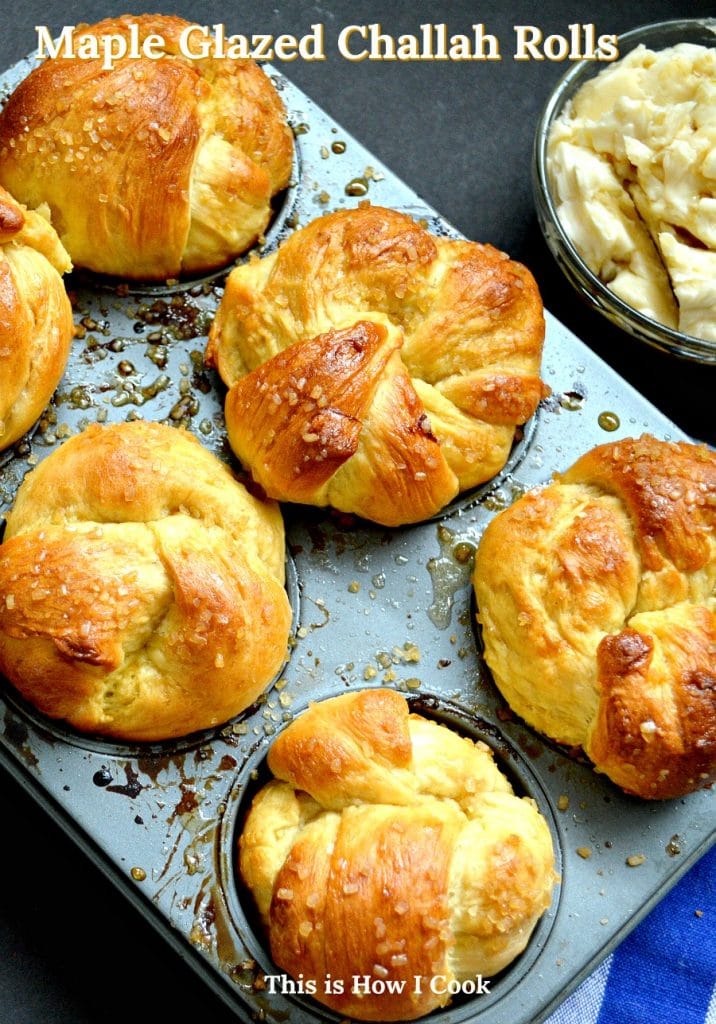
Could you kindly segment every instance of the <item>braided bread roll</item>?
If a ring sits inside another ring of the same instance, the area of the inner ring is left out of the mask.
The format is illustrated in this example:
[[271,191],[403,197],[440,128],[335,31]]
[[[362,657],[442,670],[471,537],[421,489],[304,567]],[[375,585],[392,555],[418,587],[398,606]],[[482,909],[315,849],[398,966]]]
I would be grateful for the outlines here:
[[487,662],[505,699],[529,724],[561,743],[582,746],[597,768],[625,790],[644,798],[673,798],[712,783],[716,774],[716,452],[684,442],[667,443],[646,435],[594,448],[546,487],[526,495],[490,522],[477,551],[474,582]]
[[269,495],[279,500],[331,506],[390,526],[423,520],[444,507],[458,492],[491,478],[506,462],[516,431],[533,413],[544,392],[539,373],[544,327],[542,303],[530,272],[490,246],[432,236],[405,214],[367,205],[321,217],[290,236],[274,254],[233,270],[209,338],[207,357],[229,388],[226,404],[227,428],[234,451]]
[[43,211],[31,211],[17,203],[7,191],[0,186],[0,451],[14,443],[38,418],[48,403],[63,374],[74,332],[72,310],[61,276],[72,269],[70,260]]
[[140,42],[155,33],[165,39],[165,54],[157,60],[142,56],[119,58],[112,69],[102,68],[103,58],[58,57],[45,60],[17,87],[0,113],[0,182],[31,207],[46,201],[74,264],[94,271],[136,279],[162,279],[222,266],[255,242],[270,221],[272,196],[287,185],[291,172],[293,144],[283,105],[271,81],[253,61],[215,58],[189,59],[179,49],[180,34],[191,24],[176,17],[145,15],[108,19],[91,26],[78,26],[72,39],[76,55],[82,36],[130,35],[130,26],[136,23]]
[[[276,739],[267,760],[276,779],[263,788],[254,800],[239,841],[241,875],[253,895],[270,940],[272,958],[279,967],[316,984],[315,998],[343,1015],[365,1020],[413,1020],[450,1001],[444,990],[449,982],[496,974],[522,952],[539,917],[549,905],[556,876],[550,829],[530,798],[517,799],[486,746],[459,736],[444,726],[410,713],[405,699],[393,690],[351,693],[313,705]],[[353,975],[390,981],[403,992],[364,995],[353,991]],[[327,975],[344,981],[344,993],[325,991]],[[435,992],[429,982],[440,979]]]
[[190,435],[164,425],[137,422],[90,428],[66,442],[25,478],[8,519],[4,542],[0,547],[0,669],[24,696],[47,715],[68,720],[76,728],[133,740],[159,740],[223,723],[249,705],[273,678],[285,660],[291,614],[284,587],[284,531],[278,508],[253,498],[223,465]]

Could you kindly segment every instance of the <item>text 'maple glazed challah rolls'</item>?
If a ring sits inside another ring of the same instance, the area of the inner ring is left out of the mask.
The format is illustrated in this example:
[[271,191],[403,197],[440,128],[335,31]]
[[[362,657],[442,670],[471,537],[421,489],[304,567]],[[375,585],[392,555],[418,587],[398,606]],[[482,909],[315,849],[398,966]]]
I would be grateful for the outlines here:
[[188,23],[174,16],[140,15],[105,20],[93,26],[78,26],[76,35],[130,34],[130,25],[137,24],[140,41],[155,33],[166,41],[164,57],[128,57],[117,60],[112,69],[102,69],[103,60],[57,57],[44,60],[15,90],[0,113],[0,182],[31,207],[47,201],[56,228],[76,267],[134,279],[160,279],[221,267],[255,242],[270,221],[272,196],[288,185],[294,145],[281,100],[270,80],[253,61],[215,58],[190,59],[180,54],[179,39]]
[[286,657],[291,614],[284,586],[284,531],[278,507],[253,498],[224,465],[189,434],[160,424],[136,422],[90,428],[67,441],[26,477],[17,494],[0,551],[0,670],[27,700],[49,716],[64,719],[78,729],[134,740],[156,740],[182,735],[225,722],[251,704],[276,675]]
[[61,275],[71,270],[71,262],[47,218],[40,212],[30,211],[16,201],[0,186],[0,451],[14,443],[38,418],[49,401],[63,374],[73,335],[72,310]]
[[[410,1020],[421,1016],[449,1001],[443,990],[450,981],[493,976],[523,951],[537,921],[549,905],[556,880],[552,840],[548,826],[532,800],[515,796],[506,777],[498,770],[489,748],[409,711],[406,699],[392,690],[372,690],[339,696],[313,705],[278,737],[269,751],[268,765],[275,778],[256,795],[239,839],[239,871],[255,902],[267,932],[274,963],[294,977],[316,980],[315,998],[343,1015],[368,1020]],[[353,975],[391,981],[404,992],[363,995],[351,992]],[[327,975],[345,981],[343,995],[325,992]]]
[[716,453],[706,447],[680,442],[667,443],[647,435],[594,448],[545,488],[530,492],[490,522],[477,551],[474,582],[487,662],[499,688],[512,708],[531,725],[560,743],[582,746],[597,768],[626,791],[644,798],[671,798],[708,785],[716,778]]
[[505,465],[518,426],[531,417],[544,392],[539,372],[544,329],[542,302],[530,272],[490,246],[433,236],[406,214],[365,204],[356,209],[331,213],[294,232],[272,255],[232,270],[210,337],[206,356],[228,386],[226,417],[231,447],[268,494],[279,500],[327,506],[391,526],[424,520],[444,507],[459,492],[489,479]]

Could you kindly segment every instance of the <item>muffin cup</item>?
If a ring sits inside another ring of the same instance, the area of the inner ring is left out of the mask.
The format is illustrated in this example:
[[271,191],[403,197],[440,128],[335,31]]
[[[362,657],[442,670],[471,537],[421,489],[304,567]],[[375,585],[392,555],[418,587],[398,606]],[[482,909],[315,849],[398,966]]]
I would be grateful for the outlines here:
[[[266,764],[267,750],[254,750],[240,768],[235,785],[228,796],[228,810],[223,817],[220,831],[218,860],[225,905],[236,932],[246,944],[247,955],[257,964],[251,987],[253,993],[263,993],[261,975],[285,975],[272,961],[265,935],[250,893],[238,872],[238,840],[253,799],[261,788],[273,777]],[[475,716],[437,694],[421,693],[407,696],[410,712],[435,721],[474,741],[481,741],[490,747],[497,765],[510,781],[517,796],[531,796],[546,821],[552,836],[557,877],[561,876],[563,865],[556,811],[525,754],[505,736],[497,723]],[[472,996],[457,994],[446,1009],[433,1011],[423,1019],[439,1022],[464,1022],[495,1005],[523,979],[542,957],[549,956],[549,938],[559,906],[560,888],[558,883],[554,888],[551,904],[538,921],[524,951],[507,967],[489,980],[490,993]],[[316,1018],[339,1022],[341,1017],[307,995],[276,995],[271,996],[270,1003],[274,1010],[289,1012],[291,1020],[306,1022]],[[340,694],[335,693],[321,699],[329,699]],[[296,709],[296,716],[306,709]]]

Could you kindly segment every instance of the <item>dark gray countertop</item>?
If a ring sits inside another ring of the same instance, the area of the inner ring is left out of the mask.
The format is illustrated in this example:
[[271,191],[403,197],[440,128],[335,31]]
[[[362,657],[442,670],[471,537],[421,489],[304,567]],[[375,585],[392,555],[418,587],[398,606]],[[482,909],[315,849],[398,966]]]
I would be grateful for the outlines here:
[[[655,20],[713,14],[713,3],[643,2],[631,12],[624,4],[579,2],[443,3],[397,1],[312,3],[298,0],[242,5],[210,0],[154,4],[154,9],[184,15],[204,24],[225,21],[230,32],[305,33],[317,21],[325,25],[327,60],[312,64],[300,61],[282,66],[285,74],[470,238],[491,242],[527,264],[537,277],[546,307],[691,436],[716,443],[713,399],[716,370],[677,361],[636,343],[585,307],[566,284],[542,240],[534,214],[530,174],[531,140],[540,110],[566,65],[546,62],[517,64],[511,59],[514,24],[536,24],[546,33],[565,32],[568,23],[596,21],[598,32],[619,32]],[[5,837],[0,849],[3,883],[0,894],[0,1024],[110,1024],[125,1020],[192,1021],[200,1015],[220,1024],[235,1019],[165,945],[92,864],[14,782],[3,776]],[[420,23],[447,21],[452,31],[466,31],[478,19],[505,44],[500,63],[351,63],[338,56],[334,41],[344,25],[378,22],[392,35],[417,31]],[[6,1],[0,42],[0,67],[8,66],[34,48],[38,23],[59,31],[62,26],[125,12],[125,2],[56,3],[30,0],[12,7]]]

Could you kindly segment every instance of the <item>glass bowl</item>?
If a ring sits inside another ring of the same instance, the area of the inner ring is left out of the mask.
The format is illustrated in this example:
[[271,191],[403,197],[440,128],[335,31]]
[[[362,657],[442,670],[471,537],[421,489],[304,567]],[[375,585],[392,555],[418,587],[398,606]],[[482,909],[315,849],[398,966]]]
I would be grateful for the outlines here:
[[[590,60],[577,62],[560,80],[545,107],[536,130],[533,159],[533,184],[538,220],[548,246],[568,280],[588,303],[615,324],[638,339],[668,353],[703,363],[716,364],[716,342],[693,337],[658,322],[632,307],[611,291],[587,265],[561,225],[551,193],[546,163],[547,143],[553,123],[580,88],[590,79],[614,64]],[[716,19],[686,19],[662,22],[634,29],[619,36],[619,60],[641,44],[656,52],[684,42],[716,47]]]

